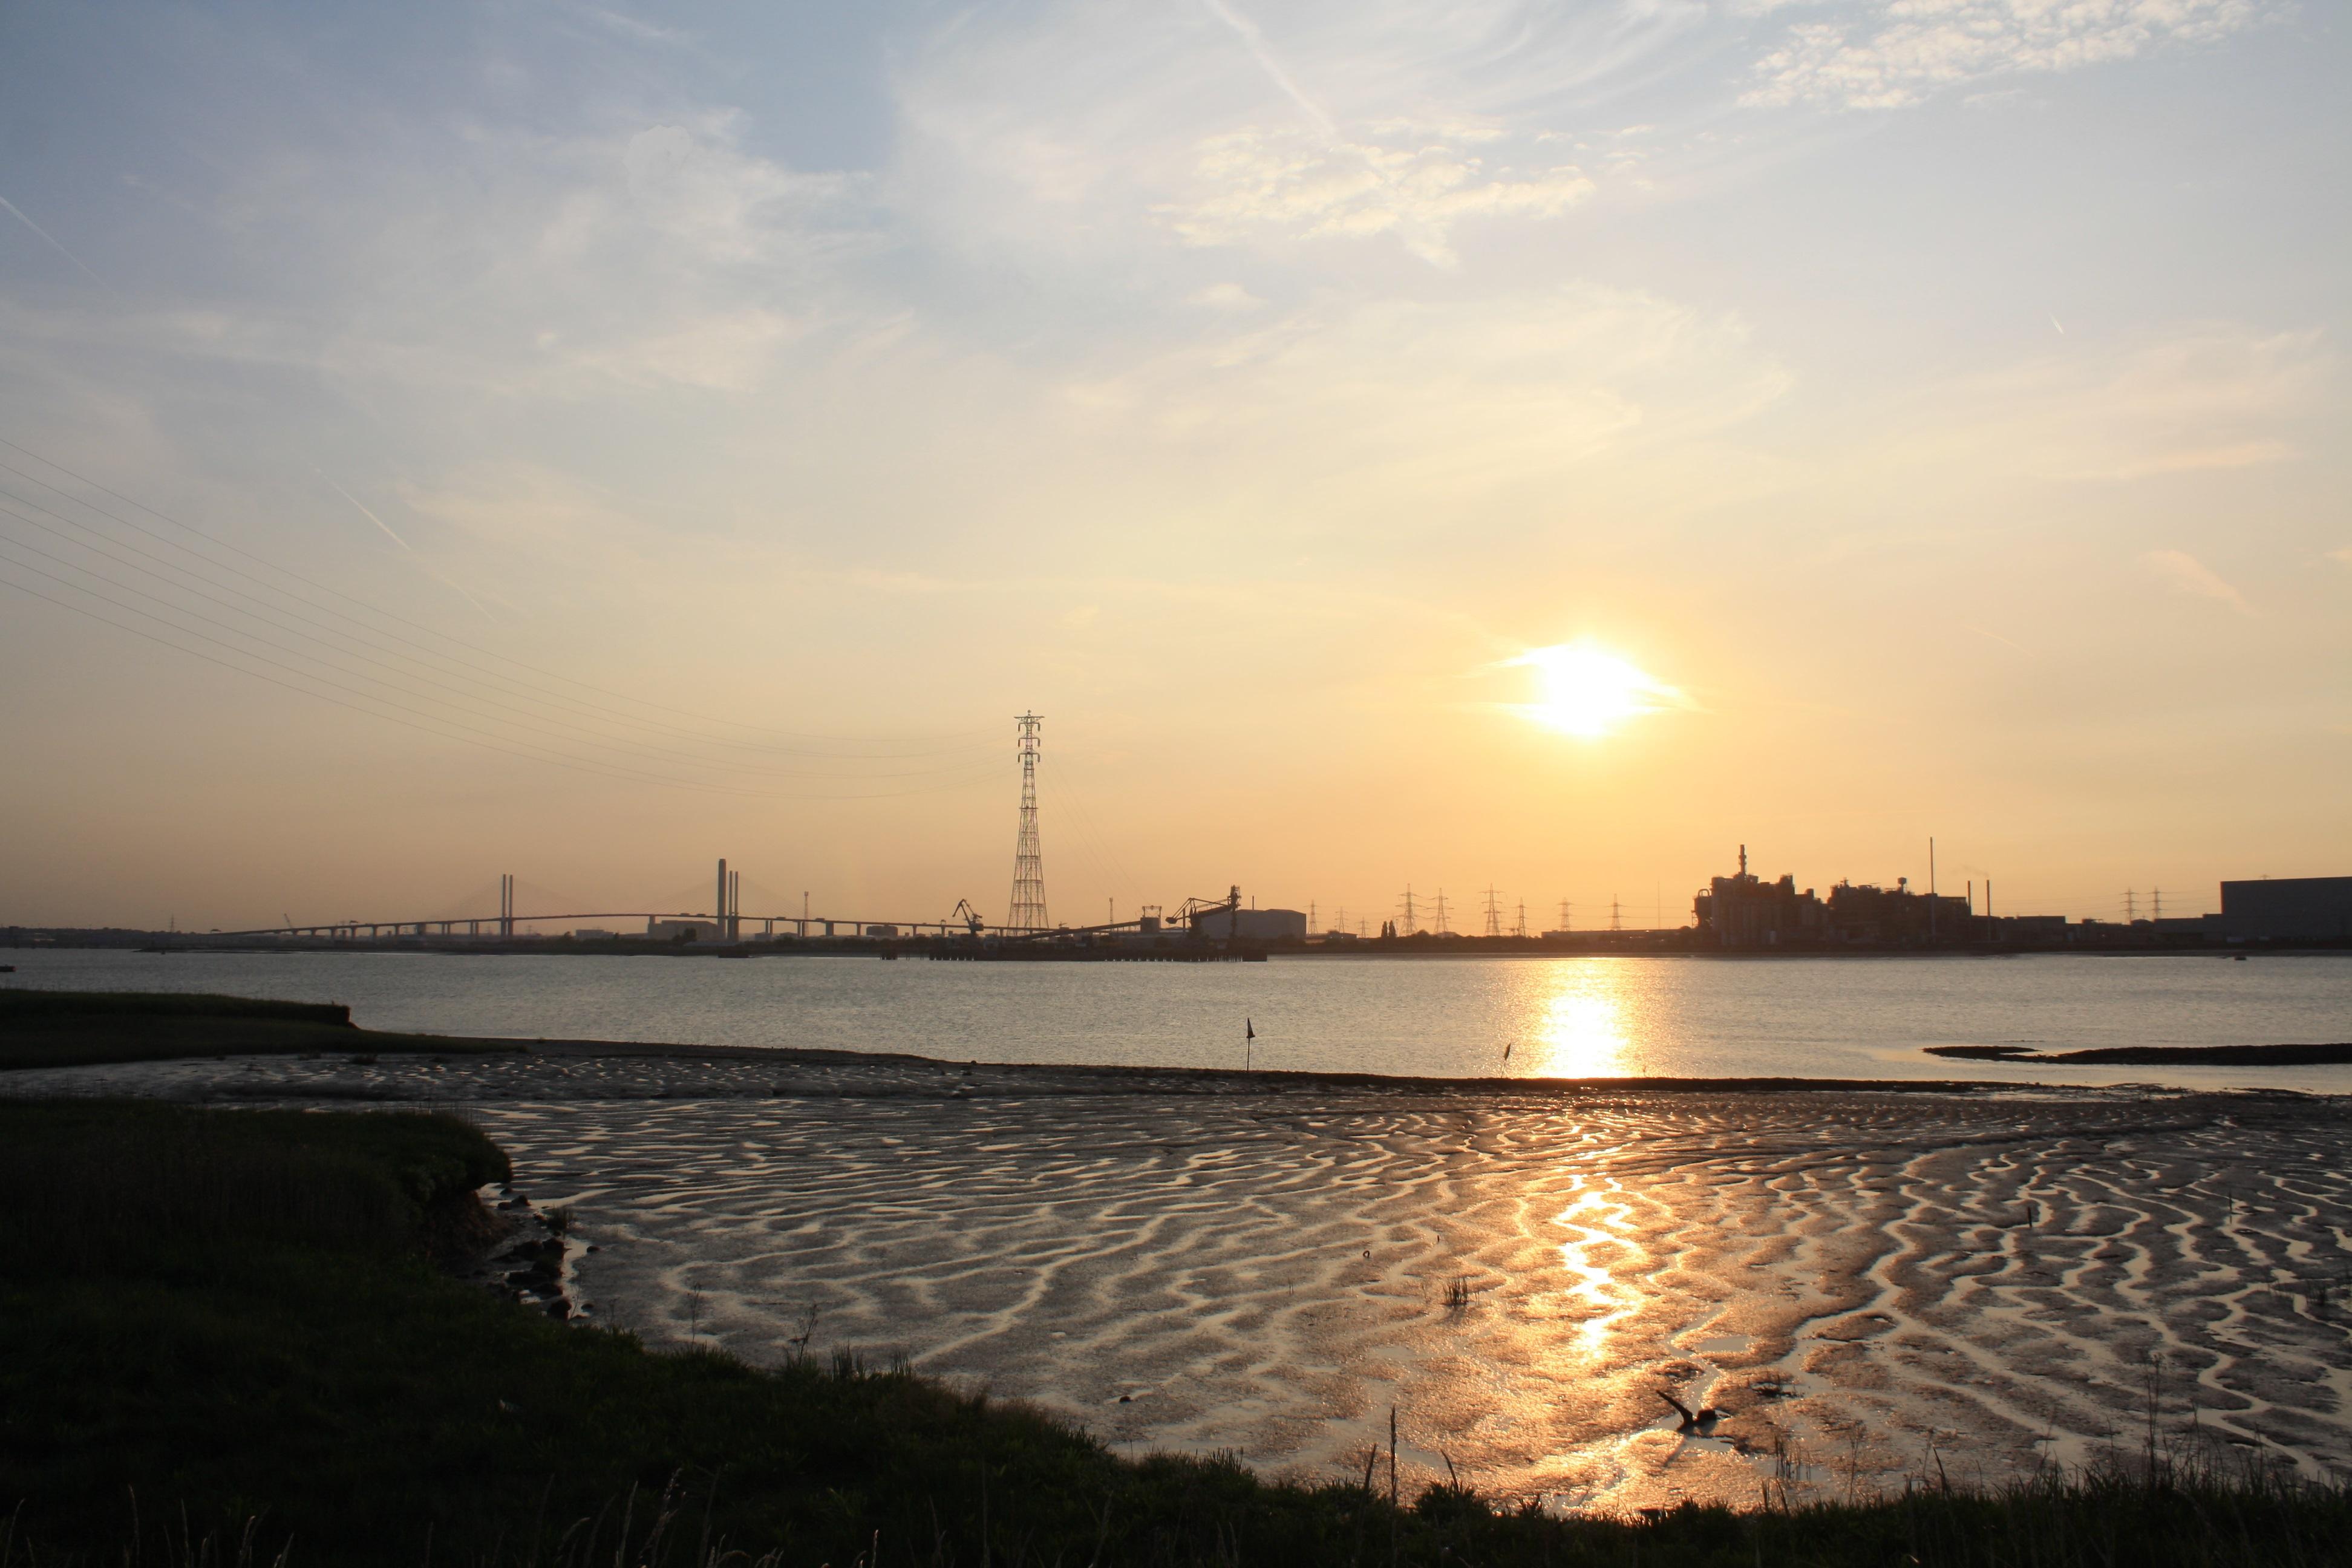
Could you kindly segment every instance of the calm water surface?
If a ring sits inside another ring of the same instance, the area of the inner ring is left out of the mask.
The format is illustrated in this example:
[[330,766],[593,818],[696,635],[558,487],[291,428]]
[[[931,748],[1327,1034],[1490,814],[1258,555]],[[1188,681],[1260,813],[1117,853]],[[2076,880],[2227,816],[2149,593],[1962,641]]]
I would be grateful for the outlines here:
[[0,984],[89,989],[198,991],[350,1004],[363,1027],[419,1032],[897,1051],[980,1061],[1240,1067],[1246,1021],[1259,1035],[1249,1058],[1261,1068],[1425,1075],[1970,1078],[2074,1083],[2142,1081],[2352,1092],[2352,1068],[2022,1068],[1933,1058],[1922,1047],[1946,1044],[2023,1044],[2039,1048],[2352,1040],[2352,956],[1906,958],[1737,961],[1667,957],[1274,960],[1264,964],[982,964],[819,957],[724,959],[331,953],[226,954],[19,950],[0,956],[18,968]]

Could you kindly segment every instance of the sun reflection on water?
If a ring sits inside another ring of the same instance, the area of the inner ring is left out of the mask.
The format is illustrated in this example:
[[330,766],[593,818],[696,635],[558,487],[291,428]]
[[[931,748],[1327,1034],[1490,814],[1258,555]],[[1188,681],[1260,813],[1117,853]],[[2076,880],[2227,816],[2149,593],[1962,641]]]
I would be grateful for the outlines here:
[[1545,964],[1536,977],[1538,987],[1532,1026],[1534,1047],[1522,1071],[1535,1076],[1570,1078],[1626,1076],[1633,1073],[1627,1025],[1628,999],[1623,978],[1628,967],[1604,959]]

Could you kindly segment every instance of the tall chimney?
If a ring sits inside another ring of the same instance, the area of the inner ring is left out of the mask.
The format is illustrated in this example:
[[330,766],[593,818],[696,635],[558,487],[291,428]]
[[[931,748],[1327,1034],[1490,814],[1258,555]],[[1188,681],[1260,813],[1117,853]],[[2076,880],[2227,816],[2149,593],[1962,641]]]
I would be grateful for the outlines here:
[[724,938],[727,910],[728,879],[727,863],[723,857],[717,861],[716,895],[714,904],[714,938]]

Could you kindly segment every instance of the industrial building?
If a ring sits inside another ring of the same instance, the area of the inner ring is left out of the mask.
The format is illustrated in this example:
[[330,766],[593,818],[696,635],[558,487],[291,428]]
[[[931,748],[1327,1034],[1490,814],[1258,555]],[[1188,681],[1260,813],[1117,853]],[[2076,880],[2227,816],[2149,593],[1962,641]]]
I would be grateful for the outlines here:
[[648,916],[646,935],[649,940],[667,942],[705,942],[718,940],[721,929],[717,920],[686,918],[667,919]]
[[1768,884],[1748,871],[1746,846],[1739,847],[1739,871],[1736,876],[1713,878],[1708,891],[1697,895],[1693,905],[1702,940],[1725,948],[1749,949],[1822,942],[1827,935],[1827,910],[1811,888],[1799,893],[1790,874]]
[[2224,881],[2221,884],[2221,910],[2218,923],[2222,934],[2236,941],[2329,941],[2352,939],[2352,876]]
[[1696,896],[1694,909],[1701,943],[1736,951],[1813,946],[1910,947],[1962,942],[1983,933],[1967,899],[1913,891],[1902,878],[1894,889],[1840,882],[1823,900],[1810,888],[1800,892],[1790,874],[1769,883],[1748,872],[1747,848],[1742,845],[1738,875],[1712,879],[1707,890]]
[[1869,946],[1921,946],[1962,942],[1980,933],[1968,899],[1909,890],[1906,879],[1898,879],[1895,889],[1841,883],[1832,889],[1827,902],[1829,925],[1835,939],[1843,943]]
[[1281,909],[1257,910],[1221,909],[1197,916],[1193,922],[1193,931],[1210,939],[1239,939],[1266,941],[1290,939],[1305,941],[1307,922],[1305,911]]

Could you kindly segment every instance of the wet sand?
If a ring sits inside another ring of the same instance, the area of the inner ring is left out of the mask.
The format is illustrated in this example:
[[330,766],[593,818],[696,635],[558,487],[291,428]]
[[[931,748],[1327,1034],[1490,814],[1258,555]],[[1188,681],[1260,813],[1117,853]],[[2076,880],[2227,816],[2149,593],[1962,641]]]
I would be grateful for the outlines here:
[[[606,1054],[583,1045],[509,1058],[237,1059],[10,1074],[14,1093],[141,1093],[251,1101],[414,1100],[465,1110],[514,1155],[520,1189],[575,1212],[574,1297],[654,1342],[714,1342],[753,1360],[851,1347],[1062,1411],[1121,1449],[1234,1450],[1264,1470],[1319,1478],[1356,1472],[1397,1409],[1408,1484],[1448,1472],[1491,1492],[1609,1509],[1898,1488],[1906,1476],[1993,1479],[2143,1446],[2152,1405],[2165,1431],[2315,1474],[2352,1468],[2352,1102],[2293,1095],[1938,1087],[1545,1086],[960,1066],[900,1057]],[[1684,1431],[1660,1391],[1718,1417]]]

